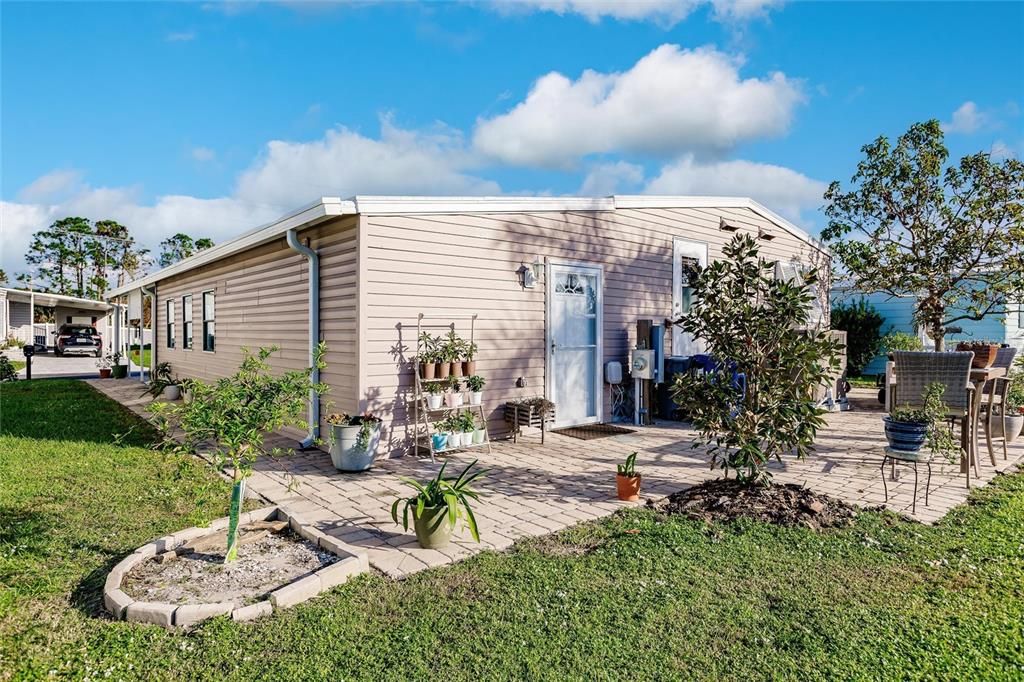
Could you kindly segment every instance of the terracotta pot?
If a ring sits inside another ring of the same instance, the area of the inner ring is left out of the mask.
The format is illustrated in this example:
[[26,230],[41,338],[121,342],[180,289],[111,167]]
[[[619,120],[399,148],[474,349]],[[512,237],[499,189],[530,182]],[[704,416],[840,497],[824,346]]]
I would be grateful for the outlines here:
[[476,374],[476,360],[466,360],[461,362],[462,366],[463,375],[468,377]]
[[995,362],[999,348],[999,345],[990,344],[982,345],[961,343],[956,346],[956,351],[970,351],[974,352],[974,358],[971,366],[978,369],[984,369],[990,367]]
[[420,365],[422,378],[426,380],[431,380],[435,378],[436,363],[432,362],[427,363],[421,363]]
[[463,365],[461,361],[454,361],[450,363],[450,375],[456,377],[463,377]]
[[436,364],[435,379],[444,379],[449,376],[450,368],[450,363],[446,362],[440,362]]
[[420,515],[416,514],[415,506],[413,507],[414,525],[417,539],[421,547],[427,549],[433,549],[446,547],[450,541],[452,530],[447,518],[448,510],[447,505],[439,505],[435,507],[426,507]]
[[112,368],[99,368],[99,377],[103,379],[110,378],[112,372]]
[[641,483],[641,475],[638,474],[631,477],[620,474],[616,474],[616,483],[618,500],[634,502],[639,500],[639,494]]

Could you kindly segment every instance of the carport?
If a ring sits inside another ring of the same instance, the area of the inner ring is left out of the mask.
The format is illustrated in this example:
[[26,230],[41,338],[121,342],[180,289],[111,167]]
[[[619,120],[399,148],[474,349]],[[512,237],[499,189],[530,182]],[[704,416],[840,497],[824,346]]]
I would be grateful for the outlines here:
[[[104,338],[104,347],[108,352],[123,345],[114,305],[101,301],[64,295],[9,288],[0,288],[0,340],[14,339],[22,343],[50,349],[53,345],[54,333],[63,323],[93,324]],[[40,323],[34,322],[37,308],[53,308],[53,322]]]

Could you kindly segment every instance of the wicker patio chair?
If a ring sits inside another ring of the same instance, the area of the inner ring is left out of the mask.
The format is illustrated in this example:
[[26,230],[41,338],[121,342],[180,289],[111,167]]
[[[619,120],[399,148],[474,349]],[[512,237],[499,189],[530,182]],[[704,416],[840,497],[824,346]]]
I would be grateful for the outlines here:
[[[927,388],[934,382],[944,386],[943,402],[947,405],[947,419],[960,423],[962,440],[971,443],[971,397],[973,390],[970,380],[971,366],[974,354],[970,352],[958,352],[946,353],[897,351],[893,353],[896,379],[892,404],[894,409],[900,407],[923,408]],[[917,463],[922,462],[927,463],[928,479],[926,483],[926,507],[928,502],[931,473],[932,453],[917,453],[912,456],[903,456],[887,447],[882,463],[883,483],[885,487],[884,470],[887,462],[891,464],[894,480],[896,463],[913,466],[915,473],[914,508],[916,512],[917,478]],[[974,457],[975,476],[978,476],[977,457]],[[970,482],[970,466],[967,470],[967,486]]]

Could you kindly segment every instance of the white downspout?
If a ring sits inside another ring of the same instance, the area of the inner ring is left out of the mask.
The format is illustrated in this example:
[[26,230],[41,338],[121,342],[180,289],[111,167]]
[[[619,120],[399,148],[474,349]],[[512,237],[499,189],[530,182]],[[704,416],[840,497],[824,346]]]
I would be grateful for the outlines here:
[[[315,384],[320,382],[320,371],[316,364],[316,352],[320,337],[320,292],[319,259],[317,252],[299,241],[296,229],[287,230],[286,240],[289,247],[306,257],[309,264],[308,341],[309,366],[311,367],[311,381]],[[309,433],[301,443],[302,449],[314,447],[320,436],[320,397],[316,390],[311,389],[309,395]]]
[[[149,373],[150,381],[154,380],[157,355],[157,348],[155,332],[156,318],[157,314],[155,289],[145,286],[140,287],[143,294],[150,299],[151,317],[150,331],[151,333],[151,352]],[[144,311],[140,311],[143,312],[143,317],[140,321],[140,380],[145,381],[141,363],[144,353],[145,328],[144,323]]]

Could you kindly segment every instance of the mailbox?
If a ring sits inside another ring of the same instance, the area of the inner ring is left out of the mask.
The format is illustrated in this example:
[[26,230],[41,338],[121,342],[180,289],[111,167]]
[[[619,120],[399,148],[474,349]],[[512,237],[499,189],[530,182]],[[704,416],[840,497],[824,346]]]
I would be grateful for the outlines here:
[[29,343],[22,348],[23,354],[26,357],[30,357],[34,356],[35,352],[35,347]]

